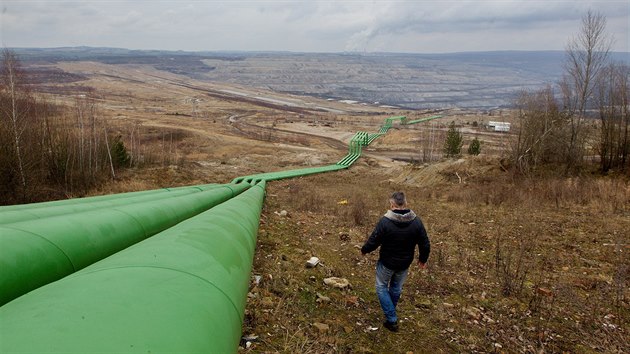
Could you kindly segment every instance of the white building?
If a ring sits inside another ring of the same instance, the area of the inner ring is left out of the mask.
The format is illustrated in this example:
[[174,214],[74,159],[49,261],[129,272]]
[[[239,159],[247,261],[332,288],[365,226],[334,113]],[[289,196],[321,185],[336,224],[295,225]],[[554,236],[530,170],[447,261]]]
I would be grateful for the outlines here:
[[510,124],[509,122],[505,122],[489,121],[488,126],[489,128],[494,130],[496,132],[509,132],[510,130]]

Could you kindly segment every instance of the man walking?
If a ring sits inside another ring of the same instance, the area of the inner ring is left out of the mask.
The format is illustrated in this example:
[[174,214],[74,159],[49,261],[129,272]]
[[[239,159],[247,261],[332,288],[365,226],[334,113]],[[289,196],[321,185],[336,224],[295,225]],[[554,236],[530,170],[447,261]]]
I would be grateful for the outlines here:
[[381,218],[370,236],[361,249],[361,253],[364,255],[375,250],[380,246],[379,258],[376,269],[376,292],[382,309],[386,318],[384,325],[387,329],[394,332],[398,331],[398,320],[396,312],[396,306],[401,295],[403,284],[408,274],[408,268],[413,261],[416,244],[419,250],[418,265],[424,269],[430,253],[430,242],[424,226],[421,220],[413,211],[408,208],[404,192],[394,192],[390,199],[390,210]]

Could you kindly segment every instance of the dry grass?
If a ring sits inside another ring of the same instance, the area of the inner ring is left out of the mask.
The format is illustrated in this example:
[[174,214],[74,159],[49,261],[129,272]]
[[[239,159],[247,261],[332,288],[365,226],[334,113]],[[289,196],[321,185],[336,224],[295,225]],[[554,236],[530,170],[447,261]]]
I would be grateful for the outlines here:
[[349,213],[356,226],[363,226],[367,224],[369,220],[369,214],[367,208],[368,206],[366,201],[362,194],[356,193],[350,200],[350,205],[351,205]]
[[[625,182],[604,179],[550,180],[545,183],[515,182],[487,202],[484,194],[492,183],[504,181],[500,172],[477,183],[470,178],[467,185],[456,183],[429,188],[392,183],[390,172],[380,168],[355,167],[347,171],[270,183],[254,266],[254,274],[263,275],[263,282],[253,291],[262,295],[250,299],[247,309],[258,321],[244,325],[244,332],[258,334],[261,340],[253,343],[252,352],[407,352],[429,347],[434,352],[626,352],[630,349],[626,331],[630,319],[628,297],[628,260],[613,243],[623,243],[630,225],[625,192],[621,196],[615,191],[626,186]],[[387,207],[387,197],[393,190],[405,190],[415,212],[420,214],[428,229],[432,240],[432,254],[427,271],[412,270],[399,307],[403,330],[395,335],[381,329],[382,315],[374,291],[374,267],[377,255],[362,257],[357,249]],[[328,276],[349,278],[351,289],[343,291],[326,287],[322,279]],[[311,256],[319,256],[323,265],[307,270],[303,263]],[[607,198],[618,198],[622,206],[615,211],[604,203]],[[328,324],[330,328],[322,334],[312,325],[316,322]],[[269,298],[277,307],[268,309],[261,303],[264,296]],[[358,225],[353,216],[363,210],[364,226]],[[548,193],[555,190],[559,196],[560,208]],[[289,217],[280,217],[273,212],[288,209]],[[331,298],[328,302],[317,301],[319,294]]]
[[465,203],[472,205],[478,205],[482,204],[499,206],[505,204],[533,208],[541,206],[554,207],[558,209],[571,208],[577,206],[604,213],[619,213],[624,211],[630,202],[630,182],[618,179],[595,177],[578,177],[569,179],[563,178],[515,179],[507,174],[501,178],[496,178],[493,182],[480,184],[474,183],[453,187],[448,194],[449,201]]

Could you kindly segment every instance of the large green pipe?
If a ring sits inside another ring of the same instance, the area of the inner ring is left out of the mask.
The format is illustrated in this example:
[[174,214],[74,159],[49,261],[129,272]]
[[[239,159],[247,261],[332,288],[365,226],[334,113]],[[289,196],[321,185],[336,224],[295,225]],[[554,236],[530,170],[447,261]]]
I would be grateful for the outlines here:
[[410,125],[424,122],[440,118],[442,118],[442,116],[440,115],[434,115],[436,116],[432,116],[415,120],[407,121],[406,121],[402,124],[409,125]]
[[362,151],[362,146],[367,146],[371,141],[368,139],[370,138],[369,134],[365,132],[359,131],[352,137],[349,143],[349,153],[336,164],[347,167],[348,167],[354,163],[361,155]]
[[351,139],[349,143],[349,153],[337,163],[333,165],[300,169],[258,174],[238,177],[233,180],[232,183],[240,183],[244,182],[252,184],[256,184],[260,181],[269,181],[303,176],[313,174],[340,170],[347,168],[360,157],[362,148],[369,143],[369,137],[368,133],[360,131],[355,134]]
[[259,220],[264,194],[264,182],[220,205],[61,280],[38,289],[0,307],[0,352],[127,353],[167,352],[172,353],[236,353],[240,337]]
[[15,210],[22,210],[36,208],[43,208],[74,204],[93,203],[93,202],[110,200],[122,198],[135,197],[158,193],[162,193],[184,189],[192,188],[202,190],[204,190],[211,186],[215,186],[217,184],[205,184],[205,185],[164,188],[133,192],[120,193],[88,197],[66,199],[46,202],[12,205],[0,206],[0,213]]
[[73,213],[106,208],[110,208],[122,205],[144,202],[176,197],[219,187],[221,186],[215,184],[181,188],[175,188],[159,190],[153,193],[136,194],[128,195],[114,195],[116,198],[102,199],[97,197],[91,198],[85,198],[80,202],[51,205],[43,205],[33,204],[32,208],[5,211],[0,208],[0,224],[5,224],[36,219],[61,215],[68,215]]
[[59,279],[123,249],[227,200],[247,189],[248,185],[234,185],[230,184],[197,193],[167,199],[120,206],[104,210],[95,210],[67,215],[15,223],[0,226],[0,305],[38,287]]
[[[191,219],[102,261],[51,284],[44,286],[0,307],[0,352],[144,352],[151,351],[174,352],[234,352],[239,339],[244,303],[265,184],[248,191],[209,211]],[[295,177],[307,174],[330,171],[346,168],[361,156],[361,148],[389,130],[395,118],[404,123],[403,117],[392,117],[381,128],[378,134],[367,134],[367,139],[353,139],[344,164],[247,176],[234,179],[242,186],[261,181]],[[185,328],[172,335],[173,328]]]
[[367,145],[371,144],[375,139],[383,135],[384,134],[378,133],[372,133],[368,135],[368,143]]
[[399,120],[403,125],[407,121],[407,117],[405,116],[392,116],[394,117],[390,117],[386,118],[385,123],[385,125],[392,126],[394,121]]
[[297,177],[326,172],[335,171],[347,168],[348,166],[335,165],[307,168],[290,170],[274,172],[257,174],[246,176],[236,177],[231,183],[239,184],[244,183],[255,184],[261,181],[270,181]]
[[32,208],[49,207],[73,204],[78,203],[89,203],[95,201],[109,200],[117,198],[129,196],[129,197],[136,196],[146,195],[161,192],[168,192],[169,189],[163,188],[161,189],[140,191],[124,193],[112,194],[88,197],[83,197],[43,202],[32,203],[0,206],[0,212],[15,210],[23,210]]

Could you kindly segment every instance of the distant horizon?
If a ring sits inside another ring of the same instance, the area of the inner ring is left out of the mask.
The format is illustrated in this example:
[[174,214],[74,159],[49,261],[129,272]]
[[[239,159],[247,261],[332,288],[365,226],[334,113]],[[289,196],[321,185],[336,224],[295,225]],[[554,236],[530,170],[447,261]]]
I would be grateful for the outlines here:
[[[566,49],[511,49],[489,50],[475,50],[447,52],[404,52],[382,51],[367,52],[365,51],[341,51],[335,52],[301,51],[279,50],[192,50],[170,49],[144,49],[120,47],[100,46],[79,45],[75,46],[43,47],[3,47],[10,50],[57,50],[80,49],[92,49],[96,50],[101,49],[116,50],[120,50],[132,52],[159,52],[182,53],[276,53],[299,54],[351,54],[355,55],[370,54],[390,54],[413,55],[437,55],[460,54],[487,53],[512,53],[516,52],[531,53],[565,53]],[[630,51],[617,51],[611,50],[610,53],[619,54],[630,54]]]
[[[140,64],[191,78],[244,85],[253,87],[264,86],[278,92],[291,92],[323,98],[349,99],[361,102],[381,102],[388,105],[411,109],[420,109],[444,107],[479,108],[491,108],[511,106],[516,91],[537,89],[556,84],[561,78],[567,52],[556,50],[509,50],[454,52],[450,53],[334,52],[325,53],[280,51],[185,51],[133,49],[114,47],[77,46],[73,47],[25,47],[11,48],[27,66],[65,62],[96,62],[113,65],[123,64]],[[626,52],[610,52],[610,61],[630,65],[630,55]],[[295,79],[285,81],[284,76]],[[332,82],[343,83],[328,85]],[[278,70],[284,74],[278,75]]]
[[[77,47],[34,48],[16,49],[16,54],[29,66],[34,63],[38,67],[45,63],[52,65],[59,62],[96,62],[113,65],[138,64],[197,80],[238,84],[249,87],[264,87],[277,92],[287,92],[323,98],[343,99],[366,103],[379,102],[383,104],[411,109],[432,109],[442,107],[485,108],[510,106],[516,92],[544,87],[559,80],[563,72],[562,65],[567,55],[562,51],[499,51],[443,53],[310,53],[282,51],[191,51],[133,50],[122,48],[81,46]],[[615,62],[617,58],[628,58],[627,54],[611,53],[611,57]]]

